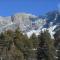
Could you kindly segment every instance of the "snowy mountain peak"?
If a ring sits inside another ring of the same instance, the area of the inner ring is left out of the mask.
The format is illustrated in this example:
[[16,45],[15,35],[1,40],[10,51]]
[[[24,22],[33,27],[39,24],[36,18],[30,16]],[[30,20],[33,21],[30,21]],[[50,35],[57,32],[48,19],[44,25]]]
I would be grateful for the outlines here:
[[[23,33],[27,33],[28,36],[31,36],[34,32],[37,36],[40,32],[41,31],[48,30],[51,35],[52,39],[53,37],[53,36],[55,32],[55,31],[59,30],[60,26],[60,13],[59,13],[55,11],[53,12],[51,12],[47,14],[47,17],[43,17],[39,16],[41,17],[30,14],[24,13],[18,13],[12,16],[6,17],[1,17],[0,15],[0,32],[3,31],[10,29],[14,30],[14,28],[15,30],[18,26],[20,29]],[[57,30],[57,28],[58,28],[58,29]]]

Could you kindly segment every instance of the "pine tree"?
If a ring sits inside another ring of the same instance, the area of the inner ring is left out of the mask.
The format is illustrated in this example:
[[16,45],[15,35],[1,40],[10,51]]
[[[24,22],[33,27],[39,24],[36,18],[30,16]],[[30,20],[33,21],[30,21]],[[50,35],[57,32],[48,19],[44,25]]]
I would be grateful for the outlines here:
[[59,30],[57,31],[56,32],[54,36],[55,38],[55,42],[56,54],[56,58],[55,56],[56,60],[60,60],[60,30]]
[[32,54],[32,58],[35,59],[36,59],[36,57],[37,53],[36,55],[37,50],[36,52],[39,42],[37,36],[33,33],[30,38],[30,42],[31,41],[33,45]]
[[15,32],[14,41],[15,46],[19,49],[17,50],[19,50],[23,53],[24,59],[28,60],[29,56],[31,55],[33,46],[32,42],[28,39],[27,35],[23,35],[21,31],[17,29]]
[[30,36],[30,40],[31,40],[33,44],[33,48],[35,48],[35,50],[38,46],[39,41],[38,40],[37,36],[33,33],[31,37]]
[[37,50],[37,59],[40,60],[54,60],[54,43],[51,38],[50,33],[49,35],[48,31],[43,31],[45,32],[40,32],[42,33],[38,36],[39,42],[39,46]]

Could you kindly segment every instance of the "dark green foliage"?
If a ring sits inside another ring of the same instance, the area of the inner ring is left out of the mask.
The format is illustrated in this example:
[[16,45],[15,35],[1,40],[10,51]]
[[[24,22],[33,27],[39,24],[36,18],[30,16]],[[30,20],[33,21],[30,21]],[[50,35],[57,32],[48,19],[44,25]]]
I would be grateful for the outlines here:
[[[1,46],[0,47],[4,48],[2,49],[7,51],[3,51],[4,52],[3,56],[5,53],[7,58],[8,55],[8,58],[6,59],[10,60],[8,59],[13,60],[25,60],[23,59],[28,60],[29,56],[31,56],[33,47],[32,41],[29,40],[31,39],[28,39],[27,35],[23,35],[21,31],[18,29],[17,29],[14,31],[9,30],[4,32],[0,34],[0,44],[4,44]],[[1,53],[2,55],[2,52],[1,52],[2,50],[0,51]],[[3,45],[4,45],[4,46],[3,47]],[[10,58],[9,59],[9,57],[10,57]]]
[[30,40],[31,40],[33,44],[33,48],[37,48],[38,46],[39,41],[38,40],[37,36],[33,33],[31,37],[30,36]]
[[45,60],[48,58],[48,54],[47,56],[48,52],[47,54],[47,48],[45,40],[45,36],[43,32],[40,32],[42,33],[38,36],[39,42],[39,46],[37,50],[37,59],[40,60],[44,59]]
[[34,59],[35,60],[37,56],[38,60],[43,60],[41,59],[48,60],[56,60],[54,58],[55,54],[54,41],[53,39],[52,41],[50,34],[49,35],[48,31],[41,32],[40,36],[39,34],[38,37],[33,33],[31,37],[29,38],[28,39],[27,35],[23,35],[21,31],[18,29],[17,29],[14,31],[9,30],[4,32],[0,34],[0,45],[1,43],[0,48],[0,56],[3,55],[1,56],[5,55],[4,59],[7,60],[30,60],[28,59],[33,60]]
[[36,53],[37,51],[36,50],[38,46],[39,42],[37,36],[33,33],[31,37],[30,36],[30,41],[31,41],[33,45],[32,54],[32,58],[36,59],[37,54]]
[[60,30],[59,30],[55,33],[54,38],[55,36],[55,43],[56,53],[56,57],[59,57],[55,59],[58,60],[60,60]]
[[37,54],[38,56],[37,55],[38,60],[43,60],[41,59],[48,60],[54,60],[54,41],[52,41],[52,40],[49,33],[47,32],[49,31],[44,31],[46,32],[40,32],[42,33],[38,36],[39,42],[39,46],[37,50]]

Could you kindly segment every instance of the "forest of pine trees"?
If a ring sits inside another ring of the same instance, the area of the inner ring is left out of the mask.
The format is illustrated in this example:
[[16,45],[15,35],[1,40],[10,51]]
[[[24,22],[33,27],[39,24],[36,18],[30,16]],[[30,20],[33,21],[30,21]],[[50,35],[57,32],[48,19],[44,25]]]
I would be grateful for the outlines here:
[[60,48],[60,40],[59,42],[60,38],[60,31],[59,31],[54,35],[55,39],[51,39],[51,37],[48,31],[47,30],[43,32],[42,32],[37,36],[33,33],[31,37],[29,39],[26,34],[23,35],[21,31],[17,28],[15,31],[9,30],[6,31],[1,33],[0,36],[0,60],[60,60],[60,50],[59,52]]

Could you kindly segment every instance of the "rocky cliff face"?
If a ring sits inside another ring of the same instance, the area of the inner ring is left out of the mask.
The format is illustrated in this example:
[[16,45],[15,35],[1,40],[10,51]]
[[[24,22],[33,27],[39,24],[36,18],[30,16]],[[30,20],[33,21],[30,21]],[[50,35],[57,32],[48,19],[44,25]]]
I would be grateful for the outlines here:
[[23,13],[21,14],[16,14],[14,17],[14,18],[13,22],[17,24],[22,31],[29,31],[33,29],[34,30],[38,29],[40,27],[45,24],[45,20],[41,19],[43,18],[38,18],[37,16],[30,14]]
[[52,26],[56,26],[54,25],[58,26],[53,30],[56,31],[60,29],[60,13],[57,11],[51,11],[53,12],[49,12],[47,16],[47,22],[48,28]]
[[10,29],[14,30],[18,27],[19,27],[21,31],[28,34],[29,35],[33,34],[31,33],[35,33],[38,34],[42,29],[43,31],[47,29],[47,31],[48,29],[52,37],[54,33],[58,30],[60,30],[60,13],[58,11],[54,11],[52,12],[47,13],[46,17],[44,18],[36,16],[31,14],[23,13],[18,13],[12,16],[4,17],[0,16],[0,32]]
[[31,14],[22,13],[18,13],[12,16],[6,17],[0,17],[0,23],[1,29],[0,27],[1,32],[2,30],[13,29],[14,29],[18,27],[19,27],[21,31],[26,32],[30,31],[31,30],[37,30],[38,28],[43,26],[46,22],[47,21],[41,18],[37,18],[39,17]]

